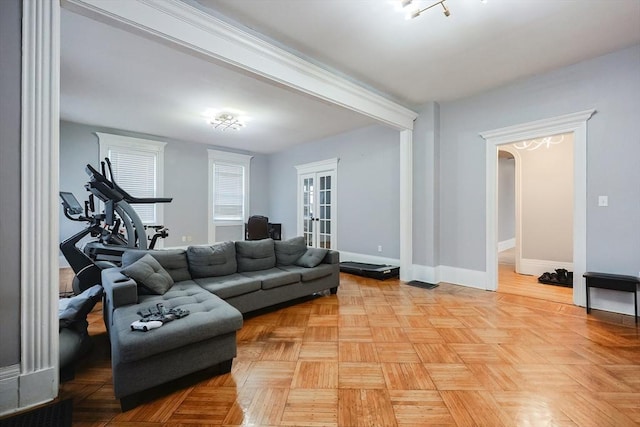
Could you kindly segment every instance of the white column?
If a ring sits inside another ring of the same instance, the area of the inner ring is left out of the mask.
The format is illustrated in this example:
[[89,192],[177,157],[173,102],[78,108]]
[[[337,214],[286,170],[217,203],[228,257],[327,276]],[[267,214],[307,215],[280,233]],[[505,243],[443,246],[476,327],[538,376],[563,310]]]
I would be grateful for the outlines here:
[[409,281],[413,279],[412,268],[412,256],[413,250],[412,243],[413,195],[413,155],[412,151],[413,145],[413,131],[408,129],[400,131],[400,279],[404,281]]
[[60,7],[58,1],[40,0],[23,1],[22,56],[21,179],[21,347],[20,376],[18,382],[18,405],[21,409],[48,401],[56,397],[58,392],[58,319],[57,310],[58,288],[58,249],[59,209],[58,202],[59,180],[59,107]]

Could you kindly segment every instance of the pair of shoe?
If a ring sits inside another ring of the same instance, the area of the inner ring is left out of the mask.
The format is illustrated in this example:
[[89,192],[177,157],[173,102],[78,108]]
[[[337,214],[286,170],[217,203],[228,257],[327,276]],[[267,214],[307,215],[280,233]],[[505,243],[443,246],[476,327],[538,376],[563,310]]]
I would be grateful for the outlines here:
[[539,278],[538,276],[538,281],[542,283],[550,283],[573,284],[573,273],[561,268],[562,269],[555,269],[555,272],[552,273],[548,272],[543,273]]

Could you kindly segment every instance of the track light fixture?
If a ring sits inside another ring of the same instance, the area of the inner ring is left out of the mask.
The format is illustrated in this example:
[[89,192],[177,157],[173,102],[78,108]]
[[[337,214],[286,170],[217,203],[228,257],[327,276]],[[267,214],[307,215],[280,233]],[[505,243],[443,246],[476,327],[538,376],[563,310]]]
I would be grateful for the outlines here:
[[231,114],[227,113],[223,113],[218,116],[210,119],[210,124],[215,128],[223,131],[231,129],[232,130],[237,130],[245,126],[241,119]]
[[[426,7],[422,8],[418,8],[413,11],[408,15],[408,19],[412,19],[418,17],[424,12],[440,4],[443,8],[443,14],[448,17],[452,14],[445,4],[445,0],[440,0]],[[406,8],[413,3],[413,0],[402,0],[401,3],[402,8]]]

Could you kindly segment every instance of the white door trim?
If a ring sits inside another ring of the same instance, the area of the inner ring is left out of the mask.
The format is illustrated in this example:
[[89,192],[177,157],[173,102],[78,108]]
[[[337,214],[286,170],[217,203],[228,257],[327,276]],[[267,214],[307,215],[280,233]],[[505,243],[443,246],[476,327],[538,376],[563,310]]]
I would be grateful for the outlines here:
[[[332,185],[332,201],[331,205],[332,211],[332,217],[331,225],[332,229],[331,238],[331,248],[337,251],[338,247],[338,190],[338,169],[339,157],[295,166],[297,173],[297,214],[296,218],[297,230],[297,235],[302,236],[304,231],[303,216],[302,181],[304,175],[324,173],[331,173],[334,177],[334,182]],[[314,185],[317,185],[317,175],[314,178]],[[319,242],[314,241],[315,245]]]
[[520,140],[537,138],[560,133],[574,133],[574,254],[574,277],[573,298],[574,304],[584,306],[586,302],[586,297],[583,274],[586,270],[586,213],[587,121],[595,113],[596,109],[591,109],[574,113],[530,122],[483,132],[479,135],[486,140],[486,289],[495,291],[497,287],[497,239],[497,156],[498,146],[511,143]]

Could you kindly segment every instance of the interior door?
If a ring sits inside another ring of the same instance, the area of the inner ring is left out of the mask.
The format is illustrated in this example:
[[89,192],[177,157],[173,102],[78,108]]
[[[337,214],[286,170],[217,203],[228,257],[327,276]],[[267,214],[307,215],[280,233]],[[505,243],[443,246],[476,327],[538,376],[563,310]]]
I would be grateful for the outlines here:
[[318,172],[299,174],[299,183],[301,207],[298,225],[299,233],[304,236],[307,246],[330,249],[335,248],[336,220],[336,174],[334,170]]

